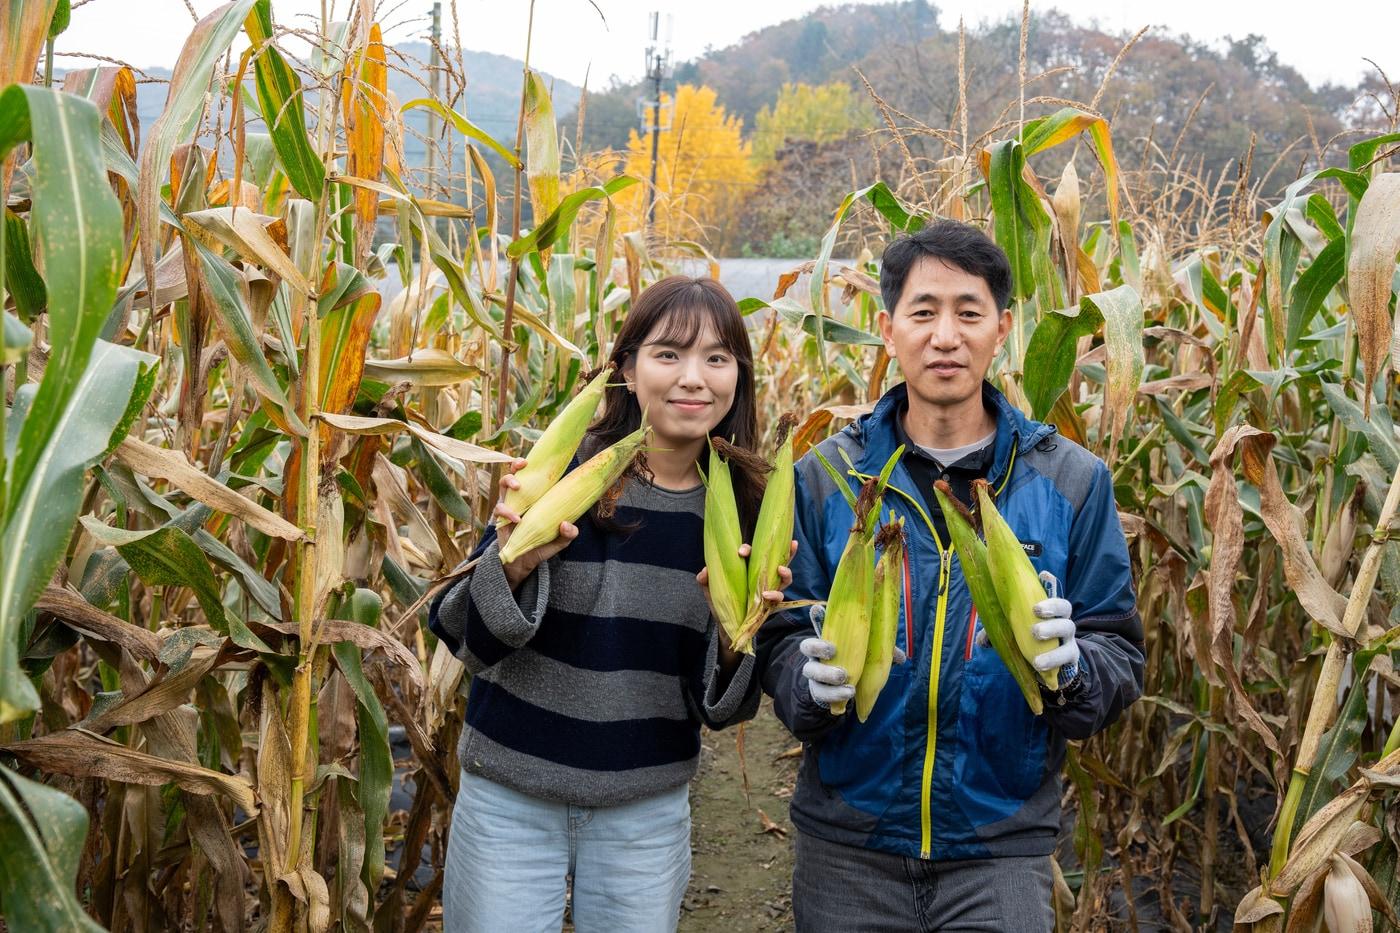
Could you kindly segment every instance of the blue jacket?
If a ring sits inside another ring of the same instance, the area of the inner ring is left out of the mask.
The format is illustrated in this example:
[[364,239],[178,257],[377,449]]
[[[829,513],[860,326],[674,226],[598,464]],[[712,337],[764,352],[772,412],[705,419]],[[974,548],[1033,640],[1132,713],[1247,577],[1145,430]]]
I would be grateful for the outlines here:
[[[771,616],[758,637],[758,664],[779,718],[805,746],[790,816],[800,830],[832,841],[937,861],[1051,853],[1059,827],[1062,766],[1067,739],[1084,739],[1109,726],[1142,692],[1144,647],[1125,540],[1117,514],[1109,471],[1098,458],[1045,425],[1026,418],[986,383],[983,402],[996,416],[997,432],[989,479],[999,508],[1030,554],[1033,565],[1058,576],[1077,625],[1081,680],[1071,695],[1048,698],[1043,716],[1034,716],[995,650],[974,644],[975,615],[956,555],[921,513],[923,499],[902,462],[895,470],[883,506],[903,516],[908,539],[902,615],[896,642],[910,660],[894,667],[866,723],[850,712],[838,718],[810,698],[798,644],[813,632],[805,609]],[[850,507],[811,452],[797,464],[796,554],[789,599],[825,599],[853,518]],[[898,446],[896,420],[906,404],[906,387],[891,389],[870,413],[818,446],[825,457],[844,471],[843,450],[862,474],[876,474]]]

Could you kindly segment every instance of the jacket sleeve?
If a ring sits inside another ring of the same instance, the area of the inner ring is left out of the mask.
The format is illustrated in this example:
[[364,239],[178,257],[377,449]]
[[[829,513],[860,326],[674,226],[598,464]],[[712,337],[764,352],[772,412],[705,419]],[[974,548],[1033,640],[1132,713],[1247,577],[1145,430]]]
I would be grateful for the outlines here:
[[[801,640],[815,634],[807,607],[781,611],[770,616],[756,636],[756,659],[763,690],[773,697],[776,715],[794,736],[804,742],[815,740],[836,727],[843,719],[812,699],[806,679],[800,673],[807,659],[799,650]],[[814,501],[799,465],[795,483],[796,499],[794,534],[799,546],[790,566],[793,577],[792,585],[784,592],[789,600],[824,600],[828,597],[834,569],[827,565],[822,546],[822,523],[819,503]]]
[[499,557],[499,545],[492,525],[470,558],[480,560],[470,575],[439,594],[431,603],[428,626],[464,664],[473,676],[493,666],[530,640],[538,629],[544,615],[550,592],[550,562],[544,562],[521,583],[517,591],[512,592]]
[[1081,656],[1078,682],[1057,694],[1047,693],[1045,716],[1068,739],[1085,739],[1107,728],[1142,694],[1144,671],[1143,630],[1137,607],[1126,540],[1116,511],[1111,476],[1104,463],[1098,461],[1089,492],[1071,528],[1065,597],[1071,602]]

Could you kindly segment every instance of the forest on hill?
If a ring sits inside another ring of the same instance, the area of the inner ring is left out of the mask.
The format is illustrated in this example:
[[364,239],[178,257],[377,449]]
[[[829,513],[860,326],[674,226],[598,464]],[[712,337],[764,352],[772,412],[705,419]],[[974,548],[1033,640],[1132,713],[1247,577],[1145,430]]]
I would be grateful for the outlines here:
[[[729,254],[807,256],[830,221],[826,207],[857,185],[883,176],[895,129],[916,158],[932,156],[936,137],[917,131],[930,128],[960,133],[959,22],[945,20],[928,0],[876,4],[842,4],[755,31],[736,43],[676,66],[673,84],[712,88],[724,119],[737,119],[753,170],[734,171],[739,152],[713,152],[711,171],[745,207],[729,222],[707,232],[712,245]],[[1233,179],[1247,155],[1264,193],[1277,194],[1307,165],[1344,164],[1347,143],[1386,125],[1385,77],[1377,71],[1353,86],[1312,86],[1257,35],[1210,40],[1149,29],[1130,45],[1131,35],[1109,33],[1054,11],[1037,11],[1028,24],[1025,70],[1026,119],[1051,112],[1068,100],[1090,106],[1109,120],[1126,169],[1174,163],[1209,190]],[[968,132],[974,140],[1021,116],[1007,110],[1018,99],[1020,20],[1010,17],[966,32],[964,43]],[[644,93],[641,85],[618,83],[586,94],[582,149],[625,151],[638,126],[635,100]],[[864,105],[835,112],[828,98],[786,110],[786,120],[774,120],[776,109],[799,89],[839,86]],[[572,136],[578,114],[561,107],[561,124]],[[873,93],[889,108],[873,106]],[[709,131],[688,125],[687,134]]]

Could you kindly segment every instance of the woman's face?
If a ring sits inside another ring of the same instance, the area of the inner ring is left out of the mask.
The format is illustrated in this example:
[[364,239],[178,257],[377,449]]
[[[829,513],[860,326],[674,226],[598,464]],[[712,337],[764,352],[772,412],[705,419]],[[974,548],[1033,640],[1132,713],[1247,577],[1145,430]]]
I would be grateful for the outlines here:
[[708,438],[712,429],[728,414],[734,400],[739,374],[738,360],[722,343],[712,323],[707,319],[689,346],[681,346],[658,339],[662,329],[655,327],[622,370],[653,430],[658,446],[675,446]]

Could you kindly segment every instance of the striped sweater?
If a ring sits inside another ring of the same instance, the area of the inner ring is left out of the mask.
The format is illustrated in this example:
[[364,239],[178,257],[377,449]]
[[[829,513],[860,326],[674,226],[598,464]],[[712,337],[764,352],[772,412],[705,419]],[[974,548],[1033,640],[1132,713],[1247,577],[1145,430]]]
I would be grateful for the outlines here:
[[470,576],[439,596],[430,609],[430,626],[473,675],[458,753],[463,769],[532,796],[586,806],[613,805],[652,795],[688,782],[698,766],[700,724],[718,729],[753,717],[760,697],[751,654],[745,656],[726,684],[719,670],[716,630],[695,575],[703,565],[703,487],[675,492],[629,481],[619,499],[616,521],[634,531],[617,533],[600,527],[587,517],[578,522],[579,536],[559,555],[543,564],[512,593],[501,567],[493,529],[476,550],[483,558]]

